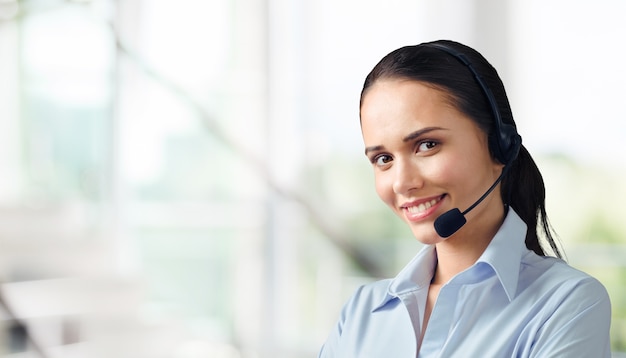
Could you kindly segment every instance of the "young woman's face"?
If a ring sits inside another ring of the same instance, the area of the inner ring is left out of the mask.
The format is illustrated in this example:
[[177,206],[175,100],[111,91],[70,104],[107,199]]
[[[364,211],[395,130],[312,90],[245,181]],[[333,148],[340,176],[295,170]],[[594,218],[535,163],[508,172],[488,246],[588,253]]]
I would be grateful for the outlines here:
[[[436,218],[450,209],[457,208],[463,211],[476,201],[495,181],[501,172],[503,166],[492,159],[488,150],[486,134],[471,120],[455,108],[443,92],[416,81],[380,79],[365,92],[361,108],[361,123],[366,155],[372,163],[375,175],[376,190],[381,199],[401,218],[408,223],[416,238],[427,245],[442,241],[435,231],[433,225]],[[479,205],[466,216],[467,224],[449,239],[467,235],[478,235],[485,232],[484,225],[489,225],[503,216],[503,204],[497,188]]]

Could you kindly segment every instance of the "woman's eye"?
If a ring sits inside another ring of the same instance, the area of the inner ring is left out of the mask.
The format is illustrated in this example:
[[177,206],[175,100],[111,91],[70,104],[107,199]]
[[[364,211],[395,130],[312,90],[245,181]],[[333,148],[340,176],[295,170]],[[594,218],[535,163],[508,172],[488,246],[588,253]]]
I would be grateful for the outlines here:
[[434,141],[424,141],[420,143],[419,142],[418,149],[419,152],[431,150],[432,149],[438,145],[438,143]]
[[384,166],[390,162],[391,162],[392,159],[391,156],[387,155],[379,155],[379,156],[374,157],[372,162],[376,165],[379,166]]

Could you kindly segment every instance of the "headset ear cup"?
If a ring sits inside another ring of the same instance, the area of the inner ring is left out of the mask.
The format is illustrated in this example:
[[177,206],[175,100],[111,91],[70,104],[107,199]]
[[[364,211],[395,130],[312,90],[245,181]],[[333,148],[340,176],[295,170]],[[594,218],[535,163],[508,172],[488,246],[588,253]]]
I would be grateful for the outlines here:
[[517,132],[516,128],[511,125],[502,123],[501,126],[500,131],[497,135],[498,140],[496,152],[496,158],[503,164],[510,164],[517,156],[519,152],[521,145],[521,136]]
[[522,143],[522,137],[515,130],[515,134],[511,137],[513,138],[513,142],[509,153],[510,157],[508,162],[510,163],[514,161],[518,156]]

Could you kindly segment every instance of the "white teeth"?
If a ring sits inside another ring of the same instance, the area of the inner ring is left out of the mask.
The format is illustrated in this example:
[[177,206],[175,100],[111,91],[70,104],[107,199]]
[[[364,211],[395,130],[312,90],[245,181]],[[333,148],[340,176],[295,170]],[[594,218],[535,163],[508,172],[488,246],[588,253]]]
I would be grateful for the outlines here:
[[416,206],[411,206],[407,207],[407,210],[411,213],[415,214],[417,213],[421,213],[435,205],[440,199],[438,198],[432,200],[428,202],[422,203]]

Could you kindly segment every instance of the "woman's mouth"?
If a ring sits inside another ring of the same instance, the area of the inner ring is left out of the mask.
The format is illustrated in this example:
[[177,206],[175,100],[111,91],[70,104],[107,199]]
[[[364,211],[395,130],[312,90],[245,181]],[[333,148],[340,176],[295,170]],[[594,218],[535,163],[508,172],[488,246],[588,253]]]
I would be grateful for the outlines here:
[[413,221],[420,220],[434,212],[445,195],[444,195],[425,201],[419,203],[411,204],[405,204],[403,207],[406,216],[408,220]]

